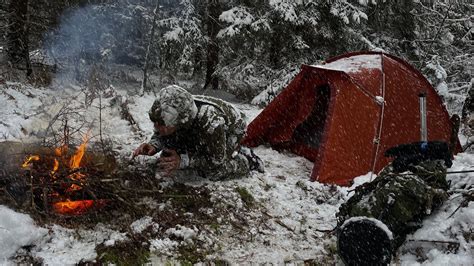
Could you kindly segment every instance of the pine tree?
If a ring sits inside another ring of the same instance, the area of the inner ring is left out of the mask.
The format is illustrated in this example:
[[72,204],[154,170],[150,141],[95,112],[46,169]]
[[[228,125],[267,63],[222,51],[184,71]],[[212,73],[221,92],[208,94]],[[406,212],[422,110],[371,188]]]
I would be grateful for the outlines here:
[[28,0],[12,0],[9,4],[8,9],[10,13],[8,23],[9,21],[7,32],[7,52],[10,63],[15,66],[21,68],[23,65],[28,77],[32,73],[31,64],[29,56],[29,26],[28,21],[29,17]]

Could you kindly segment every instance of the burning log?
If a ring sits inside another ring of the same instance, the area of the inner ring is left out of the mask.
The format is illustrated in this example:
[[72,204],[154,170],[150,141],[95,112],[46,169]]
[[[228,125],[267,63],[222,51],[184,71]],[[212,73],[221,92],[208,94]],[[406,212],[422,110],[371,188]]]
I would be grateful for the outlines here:
[[68,215],[80,215],[85,213],[90,209],[97,209],[105,206],[107,201],[103,199],[98,199],[90,185],[96,185],[105,174],[107,170],[115,167],[115,160],[109,157],[105,157],[95,153],[86,153],[86,147],[89,139],[85,138],[82,144],[76,149],[71,148],[64,145],[53,149],[34,145],[24,145],[19,143],[9,142],[0,143],[0,150],[4,151],[0,156],[0,163],[7,174],[1,177],[7,191],[20,206],[31,197],[32,209],[40,208],[44,212],[48,214],[50,210],[57,214]]
[[53,209],[55,213],[59,213],[65,215],[81,215],[85,213],[89,210],[93,208],[100,208],[105,206],[107,202],[106,200],[80,200],[76,201],[72,201],[58,202],[53,204]]
[[392,255],[405,240],[408,234],[419,228],[423,219],[447,199],[448,184],[446,180],[446,167],[442,160],[428,160],[409,168],[412,173],[394,173],[391,165],[384,169],[374,181],[357,187],[355,193],[346,203],[341,206],[337,215],[338,219],[338,252],[346,265],[389,265]]

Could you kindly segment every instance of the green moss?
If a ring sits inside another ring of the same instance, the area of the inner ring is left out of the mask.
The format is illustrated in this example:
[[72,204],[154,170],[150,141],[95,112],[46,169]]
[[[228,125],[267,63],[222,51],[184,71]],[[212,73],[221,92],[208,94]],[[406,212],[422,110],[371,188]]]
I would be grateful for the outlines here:
[[212,229],[216,232],[218,232],[220,228],[220,225],[217,223],[212,223],[209,225],[211,229]]
[[121,244],[109,247],[101,246],[97,248],[98,257],[98,261],[102,264],[129,265],[142,265],[149,262],[150,253],[147,247],[128,246],[125,244]]
[[214,260],[213,262],[212,260],[212,265],[219,266],[226,266],[231,265],[230,263],[224,260]]
[[240,196],[242,200],[246,205],[247,207],[251,207],[254,205],[255,201],[254,197],[251,195],[245,187],[237,187],[235,190]]
[[331,243],[325,246],[325,248],[328,252],[329,255],[335,255],[337,252],[337,246],[335,242],[331,242]]
[[206,253],[207,252],[202,251],[198,251],[194,245],[185,245],[187,246],[183,246],[179,247],[178,254],[179,252],[178,261],[179,259],[181,265],[184,266],[191,266],[199,262],[205,261]]
[[212,206],[212,204],[210,201],[210,196],[209,191],[205,190],[206,189],[195,188],[181,184],[176,184],[174,186],[164,190],[162,194],[159,195],[164,202],[169,200],[176,209],[180,209],[184,212],[194,212],[202,208],[206,208]]
[[309,259],[311,260],[305,260],[303,265],[308,266],[322,266],[326,264],[320,262],[317,260]]

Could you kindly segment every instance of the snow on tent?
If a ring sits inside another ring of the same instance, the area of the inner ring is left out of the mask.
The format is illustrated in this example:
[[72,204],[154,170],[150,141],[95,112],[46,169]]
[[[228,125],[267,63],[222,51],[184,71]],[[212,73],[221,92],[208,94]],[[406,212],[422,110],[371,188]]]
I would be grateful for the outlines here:
[[311,180],[349,186],[353,178],[371,171],[376,173],[389,163],[390,158],[384,157],[384,153],[387,149],[400,144],[415,142],[420,140],[420,111],[419,96],[422,92],[426,95],[428,140],[450,141],[452,128],[449,116],[439,96],[423,75],[408,63],[394,56],[378,52],[355,52],[329,59],[325,64],[318,66],[303,65],[301,71],[287,87],[249,124],[243,144],[253,147],[267,142],[276,150],[288,150],[314,162]]

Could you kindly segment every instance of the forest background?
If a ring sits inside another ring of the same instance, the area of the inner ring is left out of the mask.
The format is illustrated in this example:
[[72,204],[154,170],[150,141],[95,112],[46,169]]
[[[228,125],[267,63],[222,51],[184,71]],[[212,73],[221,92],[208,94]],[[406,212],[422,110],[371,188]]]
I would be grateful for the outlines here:
[[[128,155],[154,131],[146,114],[154,99],[153,94],[169,84],[177,84],[196,94],[207,94],[230,100],[251,119],[293,79],[302,64],[320,64],[326,59],[348,52],[365,50],[385,52],[402,58],[422,72],[441,96],[450,114],[460,114],[469,91],[473,91],[474,50],[472,1],[417,1],[359,0],[353,1],[262,0],[0,0],[0,140],[27,141],[38,137],[46,146],[56,147],[60,142],[79,146],[88,128],[93,129],[94,140],[107,155],[109,151],[136,174],[154,163],[152,158],[129,164]],[[18,216],[13,210],[0,206],[0,226],[9,230],[1,230],[0,261],[11,259],[13,263],[75,264],[82,261],[107,260],[103,255],[112,250],[125,257],[123,250],[127,250],[135,263],[138,256],[159,250],[159,256],[171,256],[183,261],[205,261],[223,259],[236,263],[246,261],[266,264],[271,256],[276,263],[308,260],[335,264],[336,236],[324,232],[336,226],[334,214],[354,188],[327,186],[302,177],[310,176],[313,164],[305,159],[260,146],[255,150],[266,164],[266,173],[252,178],[210,183],[196,188],[204,194],[187,205],[192,213],[182,211],[182,200],[170,201],[160,193],[153,193],[154,201],[130,197],[135,202],[151,202],[141,215],[130,215],[131,210],[123,209],[103,227],[93,220],[74,229],[60,227],[55,222],[33,226],[30,216]],[[440,210],[432,215],[399,252],[402,266],[426,262],[436,265],[448,261],[456,265],[472,261],[472,197],[463,191],[472,187],[472,178],[467,173],[447,176],[451,183],[451,198]],[[146,175],[154,181],[140,183],[143,187],[168,186],[180,195],[194,188],[165,180],[157,181],[154,174]],[[471,149],[455,157],[453,171],[471,170],[474,160]],[[459,136],[463,147],[472,137],[472,132],[463,124]],[[355,185],[369,181],[373,177],[369,174],[359,178]],[[447,243],[458,243],[457,251],[443,247]],[[141,231],[133,229],[142,224],[150,230]],[[193,203],[202,201],[205,213]],[[117,246],[105,247],[101,244],[116,242]],[[145,236],[159,226],[160,230]],[[425,240],[434,240],[430,247]],[[179,237],[184,231],[189,237]]]
[[[13,81],[27,78],[30,82],[45,86],[67,77],[69,81],[86,84],[98,69],[106,83],[129,81],[131,85],[130,93],[140,93],[158,89],[166,85],[177,83],[196,93],[216,90],[228,92],[241,101],[264,105],[276,95],[297,73],[302,64],[317,64],[333,56],[352,51],[367,50],[383,51],[403,58],[422,72],[442,96],[451,112],[460,113],[465,95],[472,86],[473,56],[473,4],[468,1],[392,1],[370,0],[348,1],[275,0],[263,1],[235,0],[65,0],[0,0],[0,7],[0,56],[0,79]],[[143,76],[131,75],[131,69],[142,70]]]

